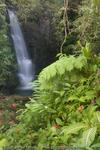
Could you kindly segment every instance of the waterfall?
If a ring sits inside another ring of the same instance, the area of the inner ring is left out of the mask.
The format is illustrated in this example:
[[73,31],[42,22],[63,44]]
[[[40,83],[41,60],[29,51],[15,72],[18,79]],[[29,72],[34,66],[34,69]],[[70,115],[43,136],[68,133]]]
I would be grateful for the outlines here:
[[32,89],[32,85],[31,83],[34,78],[34,69],[31,59],[29,57],[27,49],[24,38],[22,32],[20,25],[20,24],[16,15],[12,10],[8,10],[8,13],[10,21],[11,36],[13,41],[14,46],[16,54],[17,61],[18,65],[18,75],[20,83],[19,89],[24,90],[28,90]]

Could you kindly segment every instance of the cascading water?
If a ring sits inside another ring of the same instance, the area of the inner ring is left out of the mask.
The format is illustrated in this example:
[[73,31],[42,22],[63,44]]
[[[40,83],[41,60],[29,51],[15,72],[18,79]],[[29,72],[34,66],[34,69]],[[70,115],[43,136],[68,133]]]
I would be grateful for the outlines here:
[[18,75],[20,83],[20,85],[19,89],[24,90],[28,90],[32,89],[32,87],[31,83],[34,78],[34,70],[33,65],[31,59],[30,59],[28,54],[26,45],[24,39],[21,28],[20,29],[20,25],[17,17],[13,11],[12,10],[8,10],[8,13],[10,21],[11,34],[11,38],[12,37],[15,49],[16,55],[18,66]]

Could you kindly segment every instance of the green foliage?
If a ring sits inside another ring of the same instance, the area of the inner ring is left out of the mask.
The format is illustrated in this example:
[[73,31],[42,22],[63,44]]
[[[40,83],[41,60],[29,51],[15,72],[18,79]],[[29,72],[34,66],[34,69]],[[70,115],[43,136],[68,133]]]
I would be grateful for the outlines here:
[[[11,126],[15,124],[17,120],[16,117],[19,112],[17,111],[20,110],[22,108],[24,108],[26,100],[28,100],[27,96],[25,101],[25,97],[23,98],[24,97],[18,96],[0,96],[0,133],[2,133],[6,130]],[[23,100],[24,99],[24,102]]]
[[[17,118],[19,123],[15,125],[0,135],[0,140],[1,146],[8,150],[9,148],[14,147],[18,150],[31,149],[42,150],[59,148],[60,149],[66,149],[66,147],[74,149],[95,150],[93,149],[100,150],[100,86],[100,55],[95,55],[92,51],[93,46],[92,45],[96,36],[99,37],[99,31],[96,30],[99,29],[99,20],[97,17],[98,7],[99,1],[88,1],[82,8],[83,15],[76,21],[77,30],[80,34],[82,42],[78,42],[78,46],[81,51],[77,51],[76,55],[67,55],[59,54],[59,59],[47,67],[43,69],[39,75],[38,80],[33,83],[34,91],[34,95],[26,105],[26,109],[22,110],[21,114]],[[32,3],[28,0],[24,3],[24,0],[18,1],[20,0],[14,2],[16,3],[20,14],[23,14],[21,19],[27,22],[27,19],[33,19],[37,22],[39,20],[41,25],[41,19],[43,19],[45,15],[43,15],[40,20],[38,17],[43,11],[43,14],[47,13],[48,14],[52,12],[55,13],[53,6],[54,6],[54,1],[48,1],[44,0],[40,1],[31,1]],[[66,42],[64,44],[66,50],[71,49],[71,50],[76,49],[76,39],[71,32],[66,38]],[[30,16],[30,12],[31,14],[34,7],[36,14],[34,19]],[[56,25],[58,30],[60,27],[61,34],[63,31],[62,22],[60,22],[60,25]],[[48,40],[48,34],[41,31],[42,35]],[[57,21],[56,18],[50,16],[53,24]],[[61,9],[57,17],[61,15],[63,9]],[[44,18],[45,25],[48,25],[47,21],[46,23],[47,17],[46,20]],[[36,7],[32,5],[33,6],[29,6],[33,3],[36,4]],[[44,25],[42,29],[46,29]],[[60,31],[56,33],[59,35]],[[86,42],[87,40],[91,43]],[[52,6],[50,5],[48,4],[53,4]],[[5,141],[2,143],[3,139]],[[24,10],[25,12],[25,17],[24,14]]]
[[[35,91],[34,96],[28,104],[26,104],[26,109],[22,111],[21,115],[18,118],[19,124],[10,129],[3,135],[1,135],[2,138],[6,138],[9,144],[7,145],[8,147],[16,145],[16,149],[18,149],[18,145],[22,149],[26,148],[24,147],[26,144],[27,148],[34,147],[38,150],[48,149],[54,149],[58,146],[60,150],[63,147],[67,147],[78,148],[79,150],[84,149],[93,149],[93,147],[98,147],[98,143],[100,142],[100,134],[99,136],[100,128],[100,118],[99,105],[96,101],[100,96],[99,91],[100,93],[100,86],[98,83],[100,79],[98,72],[99,68],[98,64],[100,63],[100,59],[99,56],[95,56],[91,53],[92,59],[90,59],[90,51],[87,51],[88,44],[87,42],[86,46],[81,48],[82,53],[78,56],[66,56],[61,55],[58,61],[49,66],[42,71],[39,76],[38,81],[34,82],[34,87]],[[93,68],[95,64],[95,69]]]
[[0,142],[0,150],[3,150],[4,149],[4,145],[7,145],[7,143],[6,139],[2,139]]
[[[52,86],[55,86],[51,84],[51,87],[50,85],[51,81],[50,79],[54,80],[54,82],[56,82],[56,78],[60,76],[61,79],[62,77],[66,72],[69,75],[66,78],[66,80],[74,80],[72,76],[70,76],[71,72],[75,69],[76,70],[81,70],[87,62],[86,58],[85,57],[80,55],[81,56],[76,57],[76,58],[73,56],[68,56],[70,57],[65,56],[60,58],[61,59],[56,62],[52,64],[46,68],[41,72],[39,77],[39,81],[41,84],[41,88],[46,89],[46,88],[50,88],[50,86],[52,90]],[[48,81],[48,85],[47,83]],[[77,72],[76,73],[77,75]],[[74,77],[75,79],[75,76]]]
[[79,37],[82,41],[83,43],[87,41],[88,41],[93,44],[92,45],[93,50],[99,53],[100,49],[100,29],[99,31],[100,27],[100,2],[99,0],[95,1],[97,0],[84,0],[83,3],[83,4],[84,5],[80,6],[79,13],[79,18],[75,20],[76,30],[77,31],[78,31],[80,36]]
[[[50,1],[46,0],[25,0],[27,1],[22,0],[18,0],[12,1],[14,0],[8,0],[8,5],[11,5],[18,8],[18,12],[19,16],[23,21],[27,22],[31,15],[33,15],[33,11],[36,9],[39,9],[39,7],[41,12],[41,8],[43,11],[43,5],[48,7],[48,5],[52,5],[49,7],[52,7],[56,9],[58,8],[56,7],[60,5],[59,2],[60,4],[59,0],[58,1],[54,0],[48,0]],[[32,16],[33,18],[35,17],[33,16]],[[46,10],[46,7],[45,8]]]
[[18,13],[21,19],[25,21],[27,21],[27,19],[30,15],[35,7],[38,5],[39,5],[39,0],[25,0],[27,1],[22,0],[18,0],[12,1],[14,0],[8,0],[8,5],[10,5],[11,7],[11,5],[17,8],[18,9]]
[[96,127],[92,127],[94,128],[91,128],[86,131],[85,130],[83,134],[82,141],[83,143],[82,144],[83,146],[88,148],[93,142],[95,138],[96,132]]
[[8,35],[7,30],[8,32],[7,28],[8,29],[6,21],[6,16],[5,18],[6,13],[5,6],[4,8],[4,4],[5,3],[1,2],[0,17],[0,90],[2,91],[7,88],[9,87],[9,89],[12,84],[12,86],[15,85],[14,80],[15,80],[14,75],[15,68],[14,64],[15,64],[14,56],[11,50],[11,45],[9,43]]

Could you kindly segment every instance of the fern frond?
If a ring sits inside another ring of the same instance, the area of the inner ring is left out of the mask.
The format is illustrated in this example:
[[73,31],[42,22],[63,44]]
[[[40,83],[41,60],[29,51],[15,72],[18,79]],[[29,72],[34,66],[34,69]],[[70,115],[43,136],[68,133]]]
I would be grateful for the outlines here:
[[81,55],[77,57],[73,56],[68,56],[70,57],[66,56],[62,57],[58,60],[44,69],[43,70],[40,74],[39,77],[39,82],[42,83],[45,81],[47,82],[52,79],[56,77],[57,76],[61,76],[68,72],[70,72],[74,70],[75,69],[82,70],[82,68],[86,65],[87,61],[85,57]]

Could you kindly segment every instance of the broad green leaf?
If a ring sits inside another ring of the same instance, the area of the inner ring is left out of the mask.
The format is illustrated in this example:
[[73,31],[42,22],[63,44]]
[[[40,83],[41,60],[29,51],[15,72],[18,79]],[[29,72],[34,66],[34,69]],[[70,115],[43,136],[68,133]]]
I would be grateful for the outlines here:
[[61,97],[64,96],[65,92],[64,90],[62,91],[60,91],[60,95]]
[[68,101],[72,101],[77,100],[80,98],[75,95],[70,95],[72,96],[68,97]]
[[97,104],[100,105],[100,98],[97,98],[96,101]]
[[3,150],[6,145],[7,147],[7,140],[6,139],[2,139],[1,141],[0,139],[0,150]]
[[56,118],[56,122],[57,124],[62,126],[64,124],[62,120],[60,118]]
[[82,139],[82,145],[87,148],[88,147],[92,144],[95,138],[96,133],[97,129],[98,128],[94,127],[92,128],[91,128],[86,131],[84,131]]
[[100,4],[100,0],[93,0],[93,1],[95,5],[99,5]]
[[100,124],[100,112],[97,112],[95,113],[98,121]]
[[81,123],[77,123],[75,124],[71,124],[73,125],[63,127],[62,132],[63,133],[67,135],[70,134],[75,134],[81,129],[86,127],[87,126]]
[[[91,146],[93,147],[91,148],[100,148],[100,143],[97,143]],[[95,149],[95,150],[96,150],[97,149]]]

